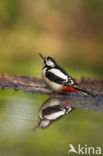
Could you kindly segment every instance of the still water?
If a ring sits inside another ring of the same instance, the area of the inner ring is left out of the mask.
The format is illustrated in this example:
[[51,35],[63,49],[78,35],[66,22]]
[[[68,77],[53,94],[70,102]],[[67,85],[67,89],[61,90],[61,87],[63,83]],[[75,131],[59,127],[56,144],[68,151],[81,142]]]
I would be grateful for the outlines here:
[[64,97],[59,96],[53,97],[49,97],[45,95],[37,94],[33,94],[26,92],[21,91],[5,90],[0,90],[0,156],[30,156],[39,155],[39,156],[43,155],[52,156],[52,155],[59,156],[64,156],[68,155],[69,145],[72,144],[75,148],[79,143],[83,146],[87,145],[90,146],[94,146],[94,147],[98,146],[103,147],[103,97],[96,97],[92,99],[91,97],[86,97],[76,95],[72,95]]

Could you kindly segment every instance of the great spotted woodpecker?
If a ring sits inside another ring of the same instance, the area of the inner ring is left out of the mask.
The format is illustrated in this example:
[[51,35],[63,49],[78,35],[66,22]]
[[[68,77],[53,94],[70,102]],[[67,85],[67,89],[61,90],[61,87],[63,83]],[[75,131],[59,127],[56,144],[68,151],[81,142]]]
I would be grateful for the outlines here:
[[43,65],[42,74],[43,78],[45,82],[49,88],[56,92],[77,92],[79,91],[83,93],[84,94],[89,95],[87,94],[92,95],[92,93],[91,93],[86,90],[80,88],[78,83],[77,83],[75,79],[74,79],[69,75],[68,74],[64,69],[60,67],[52,57],[46,57],[41,54],[39,54],[43,61],[44,67]]
[[73,106],[69,103],[69,99],[67,98],[68,99],[64,99],[64,97],[53,97],[48,99],[40,106],[38,114],[38,123],[33,130],[35,130],[39,128],[43,128],[42,129],[46,128],[52,124],[50,123],[54,123],[52,122],[56,121],[61,118],[67,114],[71,113],[75,108],[75,106]]

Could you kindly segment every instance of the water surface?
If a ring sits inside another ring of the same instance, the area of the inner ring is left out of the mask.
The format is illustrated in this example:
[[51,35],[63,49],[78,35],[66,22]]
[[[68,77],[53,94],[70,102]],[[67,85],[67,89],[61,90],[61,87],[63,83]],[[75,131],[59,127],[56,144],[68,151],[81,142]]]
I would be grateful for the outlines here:
[[[79,144],[83,145],[100,146],[102,145],[103,135],[103,105],[101,97],[99,97],[93,100],[91,97],[87,98],[81,97],[77,95],[73,99],[72,94],[69,98],[57,97],[53,97],[51,98],[45,95],[33,94],[25,92],[20,91],[6,90],[0,90],[0,155],[12,156],[45,155],[58,155],[56,156],[68,155],[69,144],[73,144],[75,147]],[[69,108],[73,106],[71,110],[66,113],[62,113],[62,117],[60,119],[56,117],[57,119],[52,122],[48,127],[44,129],[39,128],[33,132],[32,130],[38,123],[38,113],[40,110],[40,108],[44,108],[46,102],[46,110],[44,110],[44,114],[47,118],[49,113],[53,113],[55,109],[53,107],[49,109],[48,108],[48,101],[54,98],[59,99],[60,103],[60,107],[56,106],[56,111],[60,113],[61,109],[63,110],[64,106]]]

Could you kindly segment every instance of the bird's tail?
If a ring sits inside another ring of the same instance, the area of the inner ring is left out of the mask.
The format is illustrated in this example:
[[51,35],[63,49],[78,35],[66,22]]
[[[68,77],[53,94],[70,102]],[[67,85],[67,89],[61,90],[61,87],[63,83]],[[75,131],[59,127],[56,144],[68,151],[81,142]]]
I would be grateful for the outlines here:
[[89,95],[95,97],[96,95],[90,92],[85,89],[79,88],[74,88],[79,91],[83,94],[87,96]]

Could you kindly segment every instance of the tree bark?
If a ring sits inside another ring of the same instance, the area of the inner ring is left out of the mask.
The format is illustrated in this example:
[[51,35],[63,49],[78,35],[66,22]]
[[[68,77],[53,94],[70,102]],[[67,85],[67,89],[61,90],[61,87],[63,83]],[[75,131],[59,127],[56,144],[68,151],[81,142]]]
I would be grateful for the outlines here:
[[[5,74],[4,75],[0,75],[0,88],[4,89],[8,89],[21,90],[28,91],[33,93],[46,94],[53,94],[53,93],[45,84],[42,78],[41,77],[37,77],[21,76],[13,76]],[[103,79],[97,78],[86,78],[82,77],[82,78],[76,80],[79,82],[80,87],[87,90],[88,91],[92,92],[94,94],[99,95],[103,95]]]

